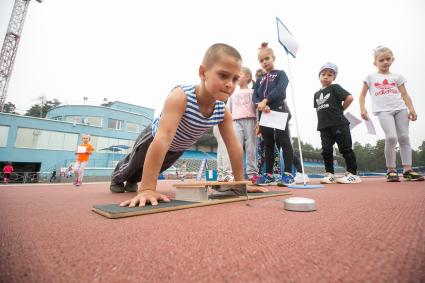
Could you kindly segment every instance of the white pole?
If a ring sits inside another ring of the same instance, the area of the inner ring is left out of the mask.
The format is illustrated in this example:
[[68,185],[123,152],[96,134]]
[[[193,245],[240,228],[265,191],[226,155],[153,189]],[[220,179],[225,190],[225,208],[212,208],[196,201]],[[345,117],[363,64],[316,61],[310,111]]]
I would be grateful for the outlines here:
[[[303,181],[304,185],[306,185],[305,175],[302,152],[301,145],[301,140],[298,127],[298,123],[296,111],[296,106],[294,93],[294,89],[292,81],[292,76],[291,71],[290,62],[288,54],[287,53],[288,68],[289,78],[289,82],[291,86],[291,92],[293,104],[293,106],[295,121],[296,130],[298,138],[298,144],[300,156],[300,160],[302,169]],[[289,128],[289,123],[288,126]]]

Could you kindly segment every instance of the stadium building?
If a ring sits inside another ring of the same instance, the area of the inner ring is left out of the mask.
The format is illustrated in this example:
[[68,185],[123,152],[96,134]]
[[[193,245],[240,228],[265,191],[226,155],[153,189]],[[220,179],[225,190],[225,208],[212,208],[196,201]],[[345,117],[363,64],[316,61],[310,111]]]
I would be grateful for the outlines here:
[[[48,179],[52,171],[56,169],[58,177],[75,162],[75,151],[83,134],[89,134],[91,138],[90,142],[96,150],[91,156],[86,171],[87,180],[107,180],[117,162],[123,158],[131,149],[138,135],[154,119],[154,109],[116,101],[109,106],[77,105],[61,105],[50,110],[45,118],[41,118],[4,113],[0,113],[0,169],[8,162],[12,162],[15,171],[14,175],[17,182],[39,182]],[[179,177],[179,169],[182,163],[186,164],[187,171],[186,178],[194,178],[202,164],[206,162],[206,168],[216,169],[216,151],[217,143],[212,131],[208,131],[169,169],[160,177],[169,178]],[[305,167],[307,173],[323,173],[324,168],[319,153],[303,153]],[[66,180],[65,178],[58,178],[60,182]]]

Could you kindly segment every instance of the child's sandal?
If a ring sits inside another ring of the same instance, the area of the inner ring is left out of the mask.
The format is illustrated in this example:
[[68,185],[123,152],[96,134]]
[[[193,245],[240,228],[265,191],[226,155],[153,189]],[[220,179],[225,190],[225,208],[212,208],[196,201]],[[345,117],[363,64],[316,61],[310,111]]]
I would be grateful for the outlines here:
[[424,181],[425,179],[423,176],[416,172],[412,170],[410,170],[403,173],[403,178],[410,181],[414,180],[415,181]]

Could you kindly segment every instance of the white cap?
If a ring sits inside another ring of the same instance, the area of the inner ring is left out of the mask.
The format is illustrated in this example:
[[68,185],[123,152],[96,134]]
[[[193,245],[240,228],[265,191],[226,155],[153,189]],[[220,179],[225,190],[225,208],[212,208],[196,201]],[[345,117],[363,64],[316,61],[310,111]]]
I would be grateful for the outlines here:
[[336,77],[338,73],[338,67],[334,64],[329,62],[325,64],[320,68],[319,75],[320,77],[320,74],[323,70],[328,69],[332,70],[334,72],[335,76]]

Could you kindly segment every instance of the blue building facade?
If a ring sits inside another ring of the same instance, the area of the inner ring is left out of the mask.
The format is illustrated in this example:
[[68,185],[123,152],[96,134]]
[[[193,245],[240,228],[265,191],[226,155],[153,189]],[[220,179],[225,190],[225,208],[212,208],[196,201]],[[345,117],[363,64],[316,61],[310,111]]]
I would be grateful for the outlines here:
[[40,118],[4,113],[0,113],[0,164],[1,168],[6,162],[12,162],[16,172],[50,172],[55,168],[59,174],[60,168],[67,167],[75,161],[75,151],[83,134],[88,134],[91,138],[90,143],[94,146],[95,150],[91,156],[87,169],[87,174],[109,175],[117,161],[130,151],[138,134],[153,120],[155,110],[121,102],[114,102],[109,107],[86,105],[61,105],[50,110],[45,118]]

